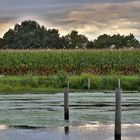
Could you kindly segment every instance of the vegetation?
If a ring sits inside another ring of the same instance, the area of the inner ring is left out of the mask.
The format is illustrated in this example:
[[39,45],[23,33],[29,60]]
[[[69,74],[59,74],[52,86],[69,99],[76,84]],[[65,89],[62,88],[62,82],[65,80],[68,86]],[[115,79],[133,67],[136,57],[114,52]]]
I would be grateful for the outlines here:
[[57,29],[48,29],[43,26],[40,26],[36,21],[32,21],[28,20],[30,21],[24,21],[20,24],[16,24],[14,28],[15,29],[10,29],[4,34],[3,38],[0,38],[0,48],[3,49],[37,49],[41,48],[50,49],[72,49],[77,48],[75,49],[82,48],[92,49],[99,48],[97,49],[110,48],[112,47],[117,49],[122,48],[140,48],[140,44],[133,34],[127,35],[128,36],[120,35],[120,34],[109,36],[111,35],[104,34],[98,37],[97,39],[90,41],[88,39],[85,35],[80,34],[76,31],[74,30],[72,31],[68,34],[64,36],[60,36],[59,30]]
[[54,92],[64,89],[62,88],[67,85],[67,81],[69,80],[71,89],[87,89],[87,80],[89,76],[91,79],[91,89],[98,90],[102,89],[111,90],[116,88],[117,83],[117,79],[120,77],[122,81],[122,85],[124,90],[140,90],[140,85],[140,43],[132,33],[126,36],[118,34],[119,35],[110,35],[104,34],[99,36],[97,39],[90,41],[88,39],[85,35],[80,34],[74,30],[64,36],[60,36],[59,30],[55,29],[48,29],[43,26],[41,26],[35,21],[24,21],[20,24],[16,24],[14,29],[9,29],[0,40],[0,92],[7,92],[11,91],[16,92],[22,91],[24,92],[31,91],[36,92],[40,91],[45,92],[47,91]]
[[45,51],[41,50],[33,51],[13,51],[9,50],[11,51],[0,51],[0,74],[3,75],[25,75],[29,74],[36,75],[53,75],[63,71],[71,75],[75,75],[83,73],[99,74],[103,75],[107,74],[132,75],[140,74],[140,51],[138,50],[120,50],[116,51],[106,50],[96,50],[84,51],[80,50],[74,51]]
[[128,91],[132,90],[136,91],[140,90],[140,77],[136,76],[98,76],[87,74],[83,74],[79,76],[68,76],[64,74],[59,74],[55,76],[50,76],[46,77],[42,76],[17,76],[12,76],[0,77],[0,92],[9,92],[7,93],[15,92],[13,93],[19,92],[17,93],[26,92],[41,92],[47,93],[47,92],[51,93],[62,92],[64,87],[67,86],[67,82],[69,79],[69,84],[71,91],[86,90],[88,89],[88,79],[90,76],[91,82],[91,90],[115,90],[113,89],[117,88],[117,79],[120,78],[121,80],[121,85],[123,89]]

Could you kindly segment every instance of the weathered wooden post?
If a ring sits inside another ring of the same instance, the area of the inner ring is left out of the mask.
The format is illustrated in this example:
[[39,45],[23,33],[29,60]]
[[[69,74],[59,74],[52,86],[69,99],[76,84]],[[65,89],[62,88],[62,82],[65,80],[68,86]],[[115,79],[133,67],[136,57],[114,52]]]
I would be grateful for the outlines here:
[[118,79],[118,89],[116,89],[116,93],[115,97],[116,95],[115,99],[116,97],[115,102],[115,140],[121,140],[121,100],[122,90],[120,86],[120,79]]
[[68,121],[69,121],[69,102],[68,104],[69,101],[68,94],[69,90],[68,92],[68,88],[65,87],[64,90],[64,119]]
[[70,85],[69,83],[69,79],[67,82],[67,87],[69,91],[69,86],[70,88],[69,84]]
[[90,90],[90,85],[91,83],[90,78],[88,78],[88,90]]
[[120,79],[118,79],[118,89],[120,89],[121,88]]

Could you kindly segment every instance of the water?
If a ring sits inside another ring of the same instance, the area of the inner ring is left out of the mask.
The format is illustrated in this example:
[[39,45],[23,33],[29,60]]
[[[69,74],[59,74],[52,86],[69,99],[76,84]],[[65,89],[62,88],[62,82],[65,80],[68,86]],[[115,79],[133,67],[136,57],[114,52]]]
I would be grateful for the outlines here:
[[[108,125],[98,124],[94,125],[90,124],[85,124],[87,125],[77,126],[71,126],[69,129],[69,133],[65,133],[65,132],[63,127],[51,128],[33,128],[29,129],[24,127],[17,128],[19,127],[14,128],[3,126],[3,130],[1,125],[0,136],[0,140],[41,140],[114,140],[113,135],[114,134],[113,130],[114,126],[112,125]],[[140,125],[124,125],[122,126],[123,134],[122,139],[125,140],[139,140],[140,136],[139,138]]]
[[[46,94],[35,95],[31,94],[17,95],[0,95],[0,140],[39,140],[37,139],[46,140],[92,140],[92,139],[99,140],[113,140],[114,130],[114,108],[115,110],[114,102],[115,100],[114,93],[107,94],[103,93],[71,93],[69,98],[70,110],[70,122],[66,123],[63,119],[63,93],[57,94]],[[123,140],[136,140],[140,139],[140,104],[140,93],[132,93],[130,94],[123,94],[122,119],[122,134]],[[23,127],[17,127],[21,125]]]

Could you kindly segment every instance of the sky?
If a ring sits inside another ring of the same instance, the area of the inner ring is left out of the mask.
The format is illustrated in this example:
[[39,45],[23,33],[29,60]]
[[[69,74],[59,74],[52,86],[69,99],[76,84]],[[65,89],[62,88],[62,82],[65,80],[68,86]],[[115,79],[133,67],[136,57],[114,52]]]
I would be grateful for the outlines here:
[[58,28],[62,36],[68,33],[72,30],[76,30],[80,33],[85,34],[89,39],[93,40],[100,35],[105,33],[110,35],[115,34],[127,35],[133,33],[136,37],[136,38],[140,40],[140,0],[0,0],[0,36],[1,38],[9,28],[13,28],[16,23],[20,23],[25,20],[36,20],[39,24],[43,25],[48,28]]

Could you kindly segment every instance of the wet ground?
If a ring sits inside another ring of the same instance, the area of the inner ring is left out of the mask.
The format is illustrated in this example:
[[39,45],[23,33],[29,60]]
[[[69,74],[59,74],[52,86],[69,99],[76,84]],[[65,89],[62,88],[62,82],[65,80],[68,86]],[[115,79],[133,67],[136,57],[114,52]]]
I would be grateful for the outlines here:
[[[115,98],[114,93],[69,93],[70,117],[70,123],[63,122],[63,93],[58,94],[43,94],[35,95],[31,94],[17,95],[0,95],[0,140],[35,140],[39,139],[44,140],[79,140],[93,140],[91,139],[100,140],[113,140],[114,130],[114,108],[115,110],[114,104]],[[122,117],[122,132],[123,140],[136,140],[140,139],[140,104],[140,93],[129,93],[123,94]],[[13,126],[22,126],[20,127],[11,127]],[[69,131],[68,129],[66,126],[69,126]],[[26,127],[30,125],[32,127]]]

